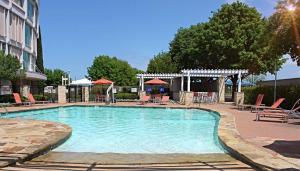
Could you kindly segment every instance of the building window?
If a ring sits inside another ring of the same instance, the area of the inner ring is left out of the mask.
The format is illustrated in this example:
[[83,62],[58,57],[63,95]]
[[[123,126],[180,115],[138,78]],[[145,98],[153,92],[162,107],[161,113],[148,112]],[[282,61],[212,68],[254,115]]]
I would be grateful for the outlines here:
[[31,57],[31,71],[35,72],[35,67],[36,61],[34,56],[32,54]]
[[23,7],[23,0],[14,0],[12,1],[21,7]]
[[33,1],[28,0],[27,9],[27,18],[32,22],[33,22],[34,12],[34,6],[32,2]]
[[27,23],[25,26],[25,43],[26,47],[32,48],[31,47],[31,43],[32,35],[32,31],[29,25]]
[[30,65],[30,54],[29,53],[24,51],[23,54],[23,68],[25,71],[29,71]]
[[4,52],[5,52],[6,48],[6,44],[4,42],[0,42],[0,50]]

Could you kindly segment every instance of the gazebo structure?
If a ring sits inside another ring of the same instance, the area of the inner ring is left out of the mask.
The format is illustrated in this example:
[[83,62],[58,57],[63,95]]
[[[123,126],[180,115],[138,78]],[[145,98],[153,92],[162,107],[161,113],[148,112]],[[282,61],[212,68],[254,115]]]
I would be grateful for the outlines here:
[[[145,95],[144,86],[145,79],[152,79],[157,78],[159,79],[170,80],[170,85],[173,90],[173,98],[181,103],[186,104],[191,104],[193,101],[194,93],[191,89],[192,85],[191,78],[212,78],[216,79],[217,85],[217,94],[218,102],[225,102],[225,78],[230,76],[237,75],[238,77],[238,90],[235,94],[234,101],[238,104],[243,103],[244,96],[241,90],[241,80],[243,75],[248,74],[248,70],[238,69],[239,70],[229,69],[185,69],[178,73],[151,73],[137,74],[137,78],[139,78],[140,82],[140,96]],[[195,90],[197,87],[193,85]],[[186,88],[185,85],[185,78],[186,80]]]

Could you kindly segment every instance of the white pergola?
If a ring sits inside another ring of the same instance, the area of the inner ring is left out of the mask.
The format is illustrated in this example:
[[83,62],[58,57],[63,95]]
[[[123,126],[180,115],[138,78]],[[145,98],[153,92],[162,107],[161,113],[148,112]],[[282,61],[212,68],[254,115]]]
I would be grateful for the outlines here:
[[141,90],[144,91],[144,79],[152,79],[156,78],[163,79],[172,79],[181,77],[181,91],[185,90],[184,89],[184,77],[187,77],[187,91],[190,92],[191,81],[191,77],[206,77],[213,78],[226,77],[234,75],[238,75],[238,92],[241,92],[241,79],[243,74],[248,74],[248,70],[236,69],[185,69],[180,71],[182,72],[180,73],[151,73],[137,74],[137,78],[139,78],[140,82]]

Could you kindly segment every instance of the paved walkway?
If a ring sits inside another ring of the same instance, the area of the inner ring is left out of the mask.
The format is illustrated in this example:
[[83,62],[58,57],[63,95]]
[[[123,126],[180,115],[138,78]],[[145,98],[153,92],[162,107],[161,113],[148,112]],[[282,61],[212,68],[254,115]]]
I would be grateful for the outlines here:
[[249,111],[241,111],[237,110],[235,106],[222,105],[218,105],[210,106],[213,108],[220,108],[234,114],[235,118],[236,127],[239,133],[243,139],[271,153],[275,156],[280,155],[284,156],[286,160],[288,160],[294,163],[298,163],[300,166],[300,120],[295,120],[288,123],[282,123],[281,118],[266,118],[260,121],[255,121],[256,117],[256,114]]

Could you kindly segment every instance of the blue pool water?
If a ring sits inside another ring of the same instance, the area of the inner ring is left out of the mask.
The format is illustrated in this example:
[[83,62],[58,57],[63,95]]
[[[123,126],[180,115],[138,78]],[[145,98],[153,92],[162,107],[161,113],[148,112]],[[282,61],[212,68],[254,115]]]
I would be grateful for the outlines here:
[[64,123],[72,127],[73,130],[72,135],[64,144],[55,149],[55,151],[81,152],[112,153],[158,153],[162,154],[169,153],[192,153],[196,154],[211,153],[225,153],[220,145],[217,136],[217,129],[219,118],[216,114],[211,112],[193,109],[137,108],[107,107],[64,107],[60,108],[23,112],[10,114],[3,117],[10,118],[22,118],[31,119],[52,121]]

